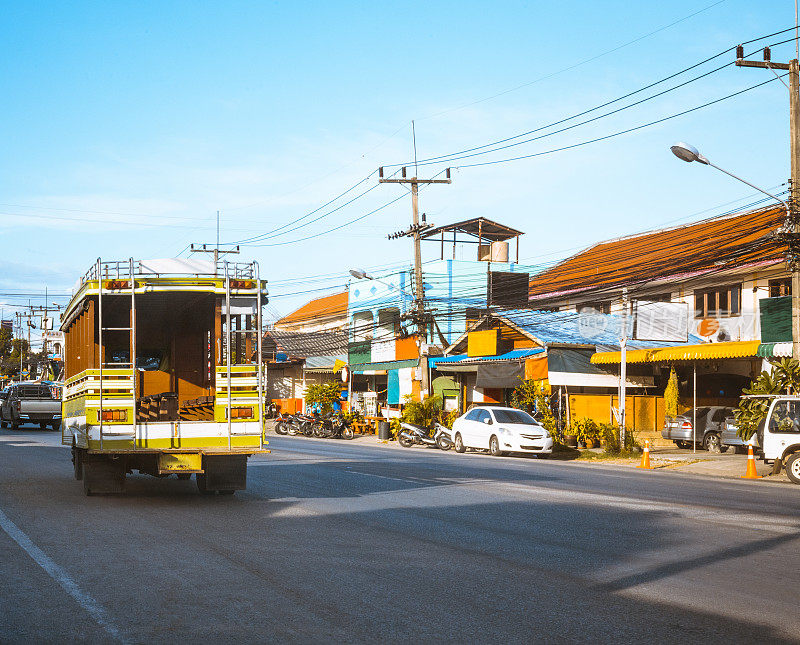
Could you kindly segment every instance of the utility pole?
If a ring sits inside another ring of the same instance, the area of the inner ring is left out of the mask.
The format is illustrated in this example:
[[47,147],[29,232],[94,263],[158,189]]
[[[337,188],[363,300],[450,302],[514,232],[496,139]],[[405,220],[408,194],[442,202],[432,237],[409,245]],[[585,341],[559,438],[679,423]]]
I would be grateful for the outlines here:
[[620,351],[621,349],[620,364],[619,401],[619,429],[620,449],[625,450],[626,418],[626,396],[627,374],[627,342],[628,320],[628,300],[627,287],[623,287],[622,294],[622,326],[620,336]]
[[217,243],[213,248],[209,248],[207,244],[197,245],[191,244],[190,248],[190,252],[197,253],[213,253],[214,259],[214,274],[216,277],[218,269],[217,270],[220,253],[223,255],[232,254],[240,254],[240,248],[237,244],[234,248],[233,246],[227,249],[220,250],[220,246],[217,237]]
[[787,244],[787,260],[792,278],[792,326],[793,358],[800,361],[800,216],[800,149],[800,85],[798,71],[798,59],[791,60],[787,63],[778,63],[771,61],[771,52],[767,46],[763,51],[763,61],[755,61],[745,60],[743,46],[738,45],[735,64],[740,67],[752,67],[768,69],[782,81],[775,70],[789,71],[789,76],[790,112],[789,116],[790,134],[790,153],[791,171],[789,205],[785,223],[777,232],[778,237]]
[[[401,167],[401,178],[384,178],[383,167],[379,167],[379,183],[409,184],[411,188],[412,204],[412,225],[405,231],[398,232],[388,236],[389,239],[395,239],[399,237],[413,237],[414,247],[415,287],[415,300],[416,320],[421,343],[427,343],[427,323],[425,313],[421,253],[421,233],[434,225],[426,223],[424,213],[422,225],[419,221],[418,196],[419,184],[451,184],[450,169],[446,169],[446,179],[421,179],[416,176],[408,178],[406,174],[406,167]],[[427,352],[422,352],[422,345],[420,349],[421,385],[421,394],[423,398],[428,394],[429,384],[427,361]]]

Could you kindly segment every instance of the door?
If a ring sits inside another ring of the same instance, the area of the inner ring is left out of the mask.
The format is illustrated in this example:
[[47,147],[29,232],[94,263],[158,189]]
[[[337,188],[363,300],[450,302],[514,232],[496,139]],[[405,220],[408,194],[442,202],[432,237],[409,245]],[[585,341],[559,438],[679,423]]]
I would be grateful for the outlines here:
[[467,412],[461,420],[459,421],[456,429],[461,435],[464,445],[473,446],[472,439],[475,433],[474,427],[480,410],[474,409]]
[[493,427],[491,416],[487,410],[479,410],[476,419],[472,424],[472,433],[470,446],[480,448],[488,448],[489,444],[489,440],[492,433]]

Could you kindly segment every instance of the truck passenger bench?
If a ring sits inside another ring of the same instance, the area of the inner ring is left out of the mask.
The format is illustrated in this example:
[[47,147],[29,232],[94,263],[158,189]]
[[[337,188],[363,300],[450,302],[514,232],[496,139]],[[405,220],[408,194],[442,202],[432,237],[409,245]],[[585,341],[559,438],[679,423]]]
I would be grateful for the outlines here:
[[137,423],[152,421],[176,421],[179,419],[178,414],[178,399],[177,394],[170,392],[165,392],[159,394],[142,397],[137,400]]
[[214,396],[202,396],[195,399],[185,401],[181,405],[179,415],[181,420],[213,420],[214,414]]

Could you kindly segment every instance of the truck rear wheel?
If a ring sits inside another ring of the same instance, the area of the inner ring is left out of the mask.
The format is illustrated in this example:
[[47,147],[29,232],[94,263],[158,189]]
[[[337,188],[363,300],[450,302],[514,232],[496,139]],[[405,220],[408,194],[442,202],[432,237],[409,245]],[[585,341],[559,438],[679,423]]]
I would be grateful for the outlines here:
[[796,484],[800,484],[800,452],[797,452],[788,457],[785,463],[785,470],[790,480]]

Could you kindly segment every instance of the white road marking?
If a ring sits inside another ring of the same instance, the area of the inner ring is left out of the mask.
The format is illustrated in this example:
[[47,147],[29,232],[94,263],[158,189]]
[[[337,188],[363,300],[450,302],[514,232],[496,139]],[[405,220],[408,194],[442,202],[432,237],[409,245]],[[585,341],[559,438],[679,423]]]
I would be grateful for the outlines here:
[[74,599],[78,602],[97,623],[114,639],[123,643],[129,642],[110,620],[101,605],[79,587],[64,569],[58,565],[48,556],[18,527],[0,510],[0,527],[55,581]]

